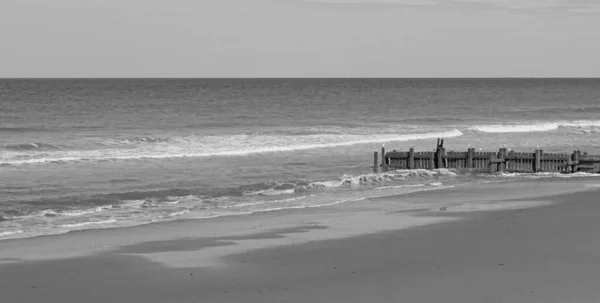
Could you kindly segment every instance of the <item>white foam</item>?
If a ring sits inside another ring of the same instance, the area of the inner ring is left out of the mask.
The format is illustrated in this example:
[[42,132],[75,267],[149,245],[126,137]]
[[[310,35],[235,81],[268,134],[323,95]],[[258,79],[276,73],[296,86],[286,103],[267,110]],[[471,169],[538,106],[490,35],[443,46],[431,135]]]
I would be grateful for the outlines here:
[[193,137],[174,139],[168,142],[161,142],[133,149],[74,150],[58,151],[44,151],[44,153],[29,153],[25,155],[18,152],[8,152],[4,154],[4,159],[0,164],[14,165],[76,162],[85,161],[105,161],[178,158],[195,157],[224,156],[236,156],[270,152],[281,152],[312,149],[355,145],[360,144],[415,140],[435,138],[445,138],[463,136],[461,131],[456,129],[449,131],[439,132],[404,134],[381,134],[377,135],[351,134],[318,134],[295,136],[250,135],[216,136]]
[[[376,190],[396,189],[403,188],[418,187],[422,187],[426,185],[427,184],[417,184],[413,185],[403,185],[389,186],[385,186],[373,188]],[[440,185],[442,184],[440,183],[439,183]]]
[[285,199],[276,200],[268,201],[260,201],[243,203],[239,203],[231,205],[224,205],[218,207],[220,208],[241,208],[246,207],[257,206],[267,204],[283,203],[296,201],[301,200],[303,200],[309,197],[314,197],[314,194],[307,196],[303,196]]
[[81,210],[68,212],[54,213],[56,214],[65,216],[74,217],[86,215],[104,211],[112,208],[112,205],[106,205],[108,206],[103,206],[91,209],[85,210]]
[[555,131],[561,129],[572,129],[585,132],[596,131],[600,131],[600,120],[577,120],[573,121],[564,121],[538,122],[525,124],[511,123],[498,124],[482,125],[477,125],[470,128],[472,130],[488,133],[516,133],[539,132]]
[[556,178],[566,178],[564,179],[573,178],[582,178],[595,177],[599,177],[600,175],[582,172],[580,172],[569,174],[565,174],[557,172],[550,172],[528,173],[509,173],[503,172],[497,176],[504,177],[520,177],[532,179],[547,178],[553,177]]
[[578,121],[573,121],[562,123],[561,126],[566,127],[584,128],[587,127],[600,127],[600,121],[588,120],[576,120]]
[[81,223],[69,224],[60,225],[57,227],[64,228],[74,228],[92,225],[98,225],[114,223],[118,220],[112,219],[109,220],[92,222],[85,222]]
[[169,214],[169,216],[173,217],[178,216],[180,216],[186,214],[190,212],[189,210],[184,210],[182,211]]
[[278,190],[273,188],[269,188],[269,189],[252,192],[248,192],[243,194],[246,196],[254,196],[259,195],[272,196],[285,195],[289,195],[295,193],[295,189],[291,188],[292,189],[288,189]]
[[7,237],[19,234],[21,234],[24,232],[21,230],[18,230],[14,231],[10,231],[4,232],[0,232],[0,237]]
[[475,126],[471,129],[481,132],[490,133],[510,133],[533,132],[543,132],[555,130],[559,128],[559,123],[536,123],[534,124],[507,124],[487,125]]
[[422,169],[418,169],[416,170],[398,170],[381,173],[372,173],[353,176],[354,175],[345,175],[336,180],[313,182],[308,185],[308,187],[323,188],[337,188],[347,186],[355,186],[365,184],[371,184],[382,183],[388,181],[400,181],[408,179],[416,179],[418,178],[425,179],[437,177],[456,177],[457,173],[451,170],[447,169],[426,170]]

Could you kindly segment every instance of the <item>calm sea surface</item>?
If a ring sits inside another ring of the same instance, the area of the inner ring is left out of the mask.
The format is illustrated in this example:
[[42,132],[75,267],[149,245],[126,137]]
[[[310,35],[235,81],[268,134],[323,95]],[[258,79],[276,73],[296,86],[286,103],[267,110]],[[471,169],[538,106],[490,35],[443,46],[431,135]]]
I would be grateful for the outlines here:
[[445,170],[372,173],[372,153],[385,143],[388,149],[434,149],[437,137],[445,137],[448,149],[466,150],[469,144],[477,148],[494,150],[504,145],[524,152],[539,146],[550,152],[571,151],[576,148],[600,154],[600,79],[265,79],[247,80],[164,79],[138,80],[108,79],[104,80],[0,80],[0,239],[58,233],[76,229],[128,226],[184,218],[204,218],[289,208],[312,207],[441,188],[468,183],[540,177],[523,175],[485,175]]

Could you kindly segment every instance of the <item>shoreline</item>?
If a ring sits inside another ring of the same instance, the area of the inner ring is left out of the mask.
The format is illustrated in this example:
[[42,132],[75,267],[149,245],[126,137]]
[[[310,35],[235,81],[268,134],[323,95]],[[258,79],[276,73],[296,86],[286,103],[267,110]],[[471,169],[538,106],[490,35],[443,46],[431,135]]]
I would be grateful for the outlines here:
[[[255,208],[241,209],[227,207],[210,209],[205,214],[202,207],[197,214],[193,204],[181,206],[186,210],[179,212],[175,211],[167,216],[146,219],[146,213],[142,213],[141,218],[123,216],[120,209],[129,210],[128,205],[123,206],[117,202],[98,206],[88,207],[73,211],[85,214],[92,213],[92,217],[85,216],[79,217],[79,215],[49,208],[31,213],[30,217],[45,223],[33,222],[27,226],[28,222],[11,224],[11,217],[5,222],[6,228],[5,237],[0,236],[0,242],[29,238],[58,235],[86,230],[94,230],[118,228],[123,229],[150,224],[161,224],[165,222],[176,222],[182,220],[212,220],[216,218],[245,216],[259,213],[283,210],[292,212],[296,209],[315,208],[325,208],[337,203],[346,204],[356,198],[351,196],[340,198],[336,201],[337,196],[332,193],[326,199],[310,206],[298,205],[287,205],[282,206],[274,205],[265,209],[261,206]],[[542,179],[550,181],[576,179],[589,180],[600,179],[600,175],[588,174],[558,174],[554,173],[522,174],[484,175],[488,180],[482,182],[525,182]],[[445,179],[437,183],[433,177],[430,182],[418,183],[419,189],[414,189],[414,192],[443,190],[444,187],[469,186],[458,178],[450,178],[447,185]],[[451,169],[441,170],[405,170],[401,173],[424,172],[431,174],[453,174],[458,172]],[[481,182],[476,173],[471,176],[475,182]],[[375,174],[363,174],[374,179],[379,176]],[[376,197],[363,196],[359,199],[376,199]],[[55,218],[46,218],[56,216],[56,221],[66,220],[66,222],[54,223]],[[408,189],[403,195],[412,195]],[[399,193],[390,193],[383,196],[391,196]],[[139,203],[144,200],[139,199],[133,202]],[[405,186],[411,188],[413,182]],[[272,205],[266,200],[268,202],[259,204]],[[312,183],[327,183],[324,181]],[[399,187],[403,186],[391,186],[389,188]],[[351,176],[355,178],[363,175]],[[298,200],[304,199],[301,195]],[[185,200],[186,197],[179,197]],[[136,209],[131,212],[136,213]],[[41,216],[41,220],[36,218]],[[113,209],[117,212],[112,213]]]
[[[0,244],[5,248],[0,253],[0,259],[21,256],[23,260],[56,259],[82,256],[118,248],[118,247],[142,242],[168,240],[187,237],[208,237],[251,234],[255,232],[269,232],[274,230],[305,225],[306,222],[321,222],[325,224],[338,218],[358,217],[365,213],[380,217],[391,214],[405,214],[407,219],[427,213],[435,217],[440,209],[447,213],[460,213],[458,206],[462,204],[463,212],[484,211],[496,211],[512,207],[534,207],[544,205],[543,200],[548,200],[560,195],[595,189],[586,184],[597,184],[597,178],[573,179],[551,178],[553,179],[533,179],[516,182],[512,181],[471,184],[433,190],[415,192],[393,196],[377,197],[325,206],[255,212],[247,214],[231,215],[202,219],[181,219],[122,227],[113,227],[76,230],[58,234],[41,235],[33,237],[0,240]],[[492,203],[513,202],[512,206],[502,205],[495,207],[484,206],[483,209],[468,209],[468,205],[479,204],[487,199]],[[394,224],[379,228],[373,228],[365,233],[394,229]],[[529,188],[542,187],[550,192],[541,193],[537,190]],[[30,254],[32,250],[38,252],[43,248],[51,254],[39,253]],[[395,224],[400,229],[411,228],[402,224]],[[526,200],[524,204],[514,205],[518,200]],[[485,199],[480,198],[482,194],[491,195]],[[410,201],[406,204],[398,204],[397,201]],[[361,235],[360,230],[350,236]],[[505,193],[512,187],[511,193]],[[556,186],[547,184],[561,184]]]
[[[13,301],[78,302],[84,297],[87,302],[125,301],[132,302],[166,302],[198,300],[205,302],[320,302],[383,302],[403,300],[414,302],[494,302],[503,300],[510,302],[547,302],[553,299],[592,302],[600,296],[595,283],[600,276],[600,266],[596,261],[600,254],[600,246],[594,240],[600,229],[595,216],[600,209],[595,199],[600,191],[596,189],[528,199],[502,200],[504,204],[516,202],[516,208],[491,211],[465,208],[457,203],[456,209],[395,213],[391,211],[392,201],[378,201],[391,209],[373,211],[374,206],[362,205],[340,214],[340,210],[332,209],[324,221],[310,213],[294,217],[279,229],[242,229],[240,224],[237,234],[219,231],[220,235],[197,237],[179,237],[149,241],[141,239],[107,250],[77,256],[31,261],[10,260],[4,246],[0,254],[0,278],[4,281],[3,298]],[[340,231],[351,226],[340,224],[349,219],[352,224],[365,219],[357,235],[346,229],[349,236],[340,236]],[[415,224],[403,229],[398,229],[398,220],[406,215],[426,224]],[[376,230],[364,222],[390,228],[367,233],[362,228]],[[459,189],[435,194],[450,197],[459,194]],[[266,215],[250,223],[276,221]],[[91,238],[102,239],[98,232],[86,232]],[[415,199],[426,199],[427,194],[413,194]],[[535,205],[519,203],[536,201],[545,203]],[[181,222],[182,227],[189,228],[192,224]],[[71,242],[82,238],[69,236]],[[475,188],[470,194],[481,195]],[[441,219],[431,225],[431,218]],[[387,216],[390,220],[376,222]],[[560,181],[552,186],[561,187]],[[335,237],[328,236],[333,230]],[[307,217],[313,218],[311,225]]]

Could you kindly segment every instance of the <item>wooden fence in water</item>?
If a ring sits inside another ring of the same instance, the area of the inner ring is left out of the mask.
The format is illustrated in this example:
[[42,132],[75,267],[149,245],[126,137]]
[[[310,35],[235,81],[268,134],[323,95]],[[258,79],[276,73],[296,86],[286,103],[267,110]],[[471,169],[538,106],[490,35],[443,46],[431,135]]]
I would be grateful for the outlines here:
[[395,151],[386,152],[384,147],[381,152],[382,156],[380,162],[376,151],[374,155],[374,166],[376,170],[380,167],[383,171],[403,169],[437,169],[441,168],[458,169],[465,169],[495,172],[503,171],[508,172],[524,172],[528,173],[543,172],[573,173],[577,172],[600,173],[600,156],[589,155],[578,150],[571,154],[563,153],[545,153],[540,149],[530,152],[520,152],[510,151],[506,148],[502,148],[497,152],[483,152],[470,148],[465,152],[448,151],[438,142],[438,147],[435,151],[427,152],[415,152],[414,147],[405,152]]

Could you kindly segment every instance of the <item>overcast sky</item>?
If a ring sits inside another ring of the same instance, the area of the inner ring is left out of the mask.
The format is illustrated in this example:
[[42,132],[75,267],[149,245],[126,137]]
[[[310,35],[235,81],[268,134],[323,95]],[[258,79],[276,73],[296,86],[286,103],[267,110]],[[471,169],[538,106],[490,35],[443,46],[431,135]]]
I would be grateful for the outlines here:
[[600,0],[164,0],[0,0],[0,77],[600,77]]

